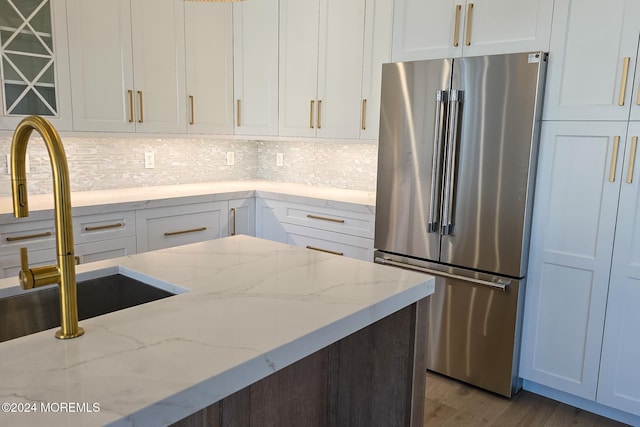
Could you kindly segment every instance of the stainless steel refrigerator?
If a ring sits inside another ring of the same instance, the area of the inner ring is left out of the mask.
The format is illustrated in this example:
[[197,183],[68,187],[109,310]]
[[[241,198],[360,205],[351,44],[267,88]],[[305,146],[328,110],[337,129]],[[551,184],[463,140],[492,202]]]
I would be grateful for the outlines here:
[[543,52],[383,64],[375,232],[375,262],[427,272],[437,275],[435,294],[431,297],[427,363],[429,369],[508,397],[522,387],[517,375],[523,300],[540,118],[547,57]]

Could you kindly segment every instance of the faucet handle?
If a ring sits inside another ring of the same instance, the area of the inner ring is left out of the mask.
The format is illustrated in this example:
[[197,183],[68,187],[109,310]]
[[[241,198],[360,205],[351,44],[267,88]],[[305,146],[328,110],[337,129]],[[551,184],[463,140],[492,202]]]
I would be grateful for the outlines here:
[[19,275],[20,286],[25,290],[46,285],[60,283],[61,275],[57,265],[39,266],[40,267],[29,268],[27,248],[20,248],[21,268]]
[[20,253],[21,269],[19,275],[20,286],[25,290],[34,288],[35,282],[33,275],[29,268],[28,259],[28,253],[26,247],[20,248]]

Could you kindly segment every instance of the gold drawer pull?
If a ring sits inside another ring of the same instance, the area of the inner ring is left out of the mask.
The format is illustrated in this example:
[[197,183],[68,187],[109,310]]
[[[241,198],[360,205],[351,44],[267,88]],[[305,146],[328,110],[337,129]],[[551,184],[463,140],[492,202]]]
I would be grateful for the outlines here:
[[453,45],[454,47],[458,47],[459,43],[459,26],[460,14],[462,6],[460,5],[456,5],[455,8],[455,21],[454,26]]
[[473,3],[469,3],[467,6],[467,19],[466,36],[465,45],[470,47],[471,43],[471,28],[472,16],[472,12],[474,5]]
[[208,229],[205,227],[200,227],[202,228],[197,228],[193,229],[185,230],[170,232],[165,232],[164,235],[167,236],[171,236],[175,235],[184,234],[190,233],[204,231]]
[[195,106],[194,97],[193,95],[189,95],[190,111],[190,119],[189,123],[190,125],[194,125],[195,123]]
[[366,113],[367,99],[363,99],[362,101],[361,116],[361,128],[362,130],[366,130]]
[[634,136],[632,139],[632,142],[630,154],[628,171],[626,183],[631,184],[633,179],[636,154],[637,145],[638,141],[638,136]]
[[12,237],[8,237],[5,239],[9,242],[19,241],[33,239],[50,236],[53,234],[50,232],[43,232],[45,233],[40,233],[36,234],[21,236]]
[[306,214],[307,218],[314,219],[322,220],[327,221],[339,223],[343,223],[345,222],[344,219],[329,218],[320,216],[313,215],[311,214]]
[[314,105],[315,101],[313,100],[311,100],[310,103],[310,128],[312,129],[314,128],[313,119],[314,114],[313,113],[314,109]]
[[141,91],[137,91],[139,99],[139,118],[138,123],[142,123],[144,122],[143,109],[143,92]]
[[615,179],[617,167],[617,159],[619,146],[620,136],[615,136],[614,139],[614,143],[612,152],[612,156],[610,168],[610,172],[609,181],[611,182],[615,182]]
[[133,94],[133,90],[128,90],[129,102],[129,122],[132,123],[134,122],[134,105]]
[[330,250],[307,245],[306,248],[309,249],[322,252],[328,253],[340,256],[342,256],[345,254],[342,252],[334,251]]
[[317,111],[317,129],[321,129],[321,110],[322,100],[318,100]]
[[619,98],[619,106],[624,106],[625,103],[626,87],[628,76],[629,65],[630,61],[630,57],[624,57],[623,69],[621,78],[621,82]]
[[230,210],[232,218],[232,221],[231,236],[235,236],[236,234],[236,210],[235,208],[231,208]]
[[236,104],[237,102],[236,109],[236,126],[239,127],[241,126],[241,100],[239,99],[237,99]]
[[111,224],[99,226],[89,227],[85,227],[85,231],[95,231],[109,229],[116,228],[120,228],[124,226],[122,223],[114,223],[116,224]]

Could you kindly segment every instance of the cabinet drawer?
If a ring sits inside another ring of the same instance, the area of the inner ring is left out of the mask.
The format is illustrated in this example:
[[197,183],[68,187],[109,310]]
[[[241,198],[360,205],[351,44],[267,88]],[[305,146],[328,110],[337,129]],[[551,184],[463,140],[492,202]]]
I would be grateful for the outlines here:
[[160,249],[228,236],[228,202],[215,202],[158,208],[136,211],[137,246],[138,252]]
[[80,216],[73,218],[74,239],[75,243],[79,244],[124,237],[135,236],[135,211],[126,211],[124,212],[118,212],[103,214]]
[[307,205],[267,200],[266,204],[272,208],[279,222],[298,225],[323,230],[353,235],[372,239],[374,234],[374,215],[369,213],[354,212],[332,208],[318,207]]
[[79,244],[75,246],[76,264],[82,264],[109,259],[131,255],[136,253],[136,236],[125,237]]
[[18,253],[20,247],[26,247],[32,250],[51,248],[55,248],[55,228],[53,220],[40,220],[38,221],[29,221],[0,225],[0,254],[9,254]]
[[367,261],[373,261],[373,240],[364,238],[293,225],[285,224],[284,227],[287,233],[287,243],[310,249]]

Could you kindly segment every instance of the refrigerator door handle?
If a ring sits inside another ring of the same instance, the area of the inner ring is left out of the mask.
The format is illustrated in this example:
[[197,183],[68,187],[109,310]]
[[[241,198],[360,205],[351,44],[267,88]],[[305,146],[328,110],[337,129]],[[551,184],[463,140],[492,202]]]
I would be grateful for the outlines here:
[[427,228],[427,233],[439,232],[440,224],[440,220],[439,216],[440,210],[440,201],[443,154],[443,131],[446,113],[447,91],[438,90],[436,94],[436,106],[433,145],[431,180],[430,202],[429,211],[429,220]]
[[453,89],[449,91],[449,100],[448,135],[447,142],[446,155],[445,184],[443,197],[442,222],[442,226],[441,235],[451,235],[453,230],[453,210],[456,168],[456,156],[457,150],[459,110],[462,99],[463,91]]

